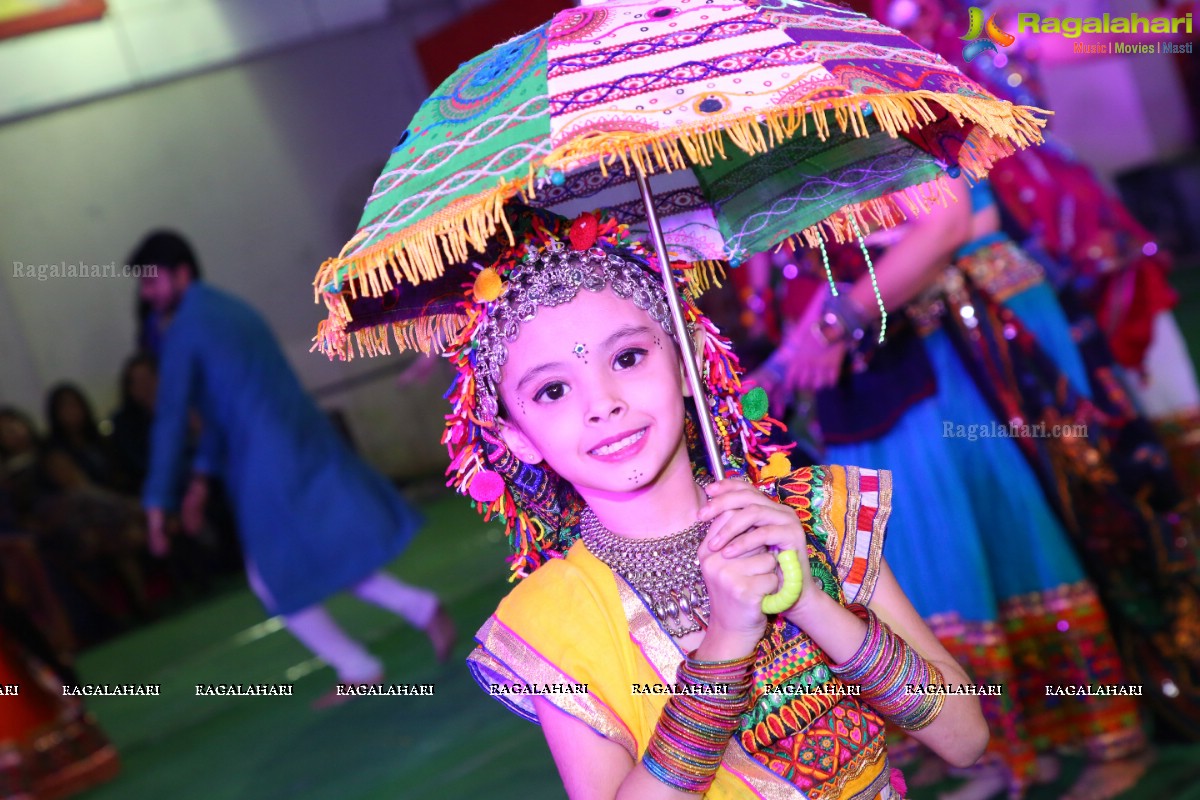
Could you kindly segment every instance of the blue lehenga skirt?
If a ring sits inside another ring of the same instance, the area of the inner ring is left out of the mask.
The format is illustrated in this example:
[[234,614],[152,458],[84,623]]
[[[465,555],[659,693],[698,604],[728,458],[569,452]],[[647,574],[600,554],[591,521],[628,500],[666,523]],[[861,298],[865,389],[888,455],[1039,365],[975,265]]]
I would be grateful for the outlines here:
[[[1047,695],[1045,685],[1120,683],[1124,677],[1104,612],[1061,523],[1005,421],[998,420],[946,333],[937,329],[922,339],[938,381],[935,395],[909,408],[893,429],[871,441],[828,446],[827,461],[892,469],[895,500],[883,553],[902,588],[941,641],[978,682],[1005,686],[1002,698],[982,698],[993,734],[989,755],[1007,765],[1013,777],[1012,795],[1020,795],[1033,773],[1035,751],[1067,744],[1082,744],[1098,757],[1122,754],[1140,746],[1142,737],[1136,707],[1129,698],[1104,698],[1099,702],[1085,703]],[[1051,288],[1041,281],[1006,299],[1005,304],[1020,317],[1074,385],[1087,392],[1087,375],[1064,314]]]
[[[1011,431],[996,416],[964,367],[947,334],[938,329],[922,339],[938,380],[936,395],[913,406],[890,432],[872,441],[828,446],[828,461],[892,469],[896,496],[917,500],[897,503],[891,517],[885,555],[919,613],[926,617],[955,610],[966,619],[996,619],[997,600],[1082,581],[1083,571],[1063,529],[1017,444],[1005,435]],[[1043,281],[1010,298],[1005,302],[1026,324],[1072,382],[1084,392],[1088,386],[1085,368],[1071,338],[1070,326],[1051,288]]]

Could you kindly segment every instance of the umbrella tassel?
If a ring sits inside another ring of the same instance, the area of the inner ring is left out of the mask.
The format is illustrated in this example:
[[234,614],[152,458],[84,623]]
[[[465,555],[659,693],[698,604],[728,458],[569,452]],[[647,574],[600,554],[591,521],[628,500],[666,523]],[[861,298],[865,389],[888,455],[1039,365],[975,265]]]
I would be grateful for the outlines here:
[[515,244],[515,236],[510,226],[506,215],[503,211],[502,205],[498,200],[499,212],[499,218],[506,234],[510,246]]
[[885,337],[887,325],[887,312],[881,294],[872,260],[856,219],[852,214],[850,219],[861,251],[865,258],[872,287],[880,313],[880,323],[879,344],[883,344]]
[[727,157],[726,151],[724,145],[724,138],[719,131],[712,131],[712,140],[716,150],[723,159]]
[[688,168],[688,162],[684,157],[680,140],[674,139],[672,142],[672,149],[673,157],[675,161],[676,169],[682,170]]
[[766,138],[763,134],[763,126],[750,121],[747,125],[751,132],[757,146],[760,148],[758,152],[765,153],[769,151]]
[[710,167],[719,151],[723,157],[723,150],[721,147],[721,139],[719,131],[710,130],[703,133],[700,138],[703,147],[704,159],[703,164]]
[[823,266],[831,291],[832,296],[837,297],[838,291],[829,261],[828,254],[824,242],[818,239],[818,245],[820,252]]
[[392,270],[396,283],[403,283],[405,279],[405,275],[399,266],[399,260],[403,255],[394,252],[389,254],[388,262]]
[[695,138],[691,136],[684,136],[679,139],[678,143],[689,160],[693,163],[698,163],[700,160],[700,152],[697,147]]

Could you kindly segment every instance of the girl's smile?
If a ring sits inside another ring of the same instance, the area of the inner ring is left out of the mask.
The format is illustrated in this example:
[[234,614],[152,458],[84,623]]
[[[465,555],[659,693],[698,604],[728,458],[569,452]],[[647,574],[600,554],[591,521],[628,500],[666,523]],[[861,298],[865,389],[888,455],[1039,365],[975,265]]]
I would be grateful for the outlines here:
[[648,430],[647,426],[627,434],[620,434],[606,439],[587,452],[592,456],[606,461],[619,461],[631,457],[641,451],[641,446],[645,441],[645,435]]

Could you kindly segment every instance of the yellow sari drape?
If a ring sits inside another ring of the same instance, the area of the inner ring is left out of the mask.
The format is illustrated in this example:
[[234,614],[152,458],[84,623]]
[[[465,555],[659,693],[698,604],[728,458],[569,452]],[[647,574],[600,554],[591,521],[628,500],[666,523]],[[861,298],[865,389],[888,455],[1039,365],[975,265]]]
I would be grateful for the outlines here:
[[[548,562],[514,588],[476,635],[479,645],[467,661],[479,684],[517,714],[537,722],[532,698],[539,696],[591,727],[596,733],[622,746],[636,761],[644,751],[668,697],[654,688],[672,685],[683,654],[630,585],[577,542],[563,558]],[[894,800],[881,720],[852,696],[771,693],[772,686],[836,685],[822,653],[799,630],[777,619],[760,647],[755,669],[755,706],[730,744],[707,798],[722,800],[737,798]],[[762,488],[795,509],[810,537],[809,557],[817,584],[843,602],[868,602],[880,567],[884,528],[890,508],[890,473],[849,467],[809,467]]]

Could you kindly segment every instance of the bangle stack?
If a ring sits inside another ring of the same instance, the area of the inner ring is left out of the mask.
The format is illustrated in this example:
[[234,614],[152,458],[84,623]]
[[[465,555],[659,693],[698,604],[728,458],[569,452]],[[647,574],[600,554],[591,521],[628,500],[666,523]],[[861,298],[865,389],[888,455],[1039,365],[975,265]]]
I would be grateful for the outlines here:
[[739,718],[749,706],[754,656],[717,662],[700,662],[688,658],[681,663],[677,673],[677,683],[684,687],[707,689],[724,688],[723,692],[680,693],[671,696],[663,710],[642,760],[647,771],[665,785],[684,792],[702,794],[708,790],[720,765],[724,751],[737,728]]
[[944,704],[944,694],[926,687],[939,686],[945,681],[939,670],[878,618],[875,613],[859,604],[850,604],[847,608],[866,621],[868,630],[862,645],[849,660],[839,665],[831,665],[831,671],[845,681],[859,686],[863,698],[887,720],[907,731],[919,731],[933,722]]
[[849,294],[850,285],[845,285],[839,294],[826,296],[821,314],[814,326],[813,334],[830,345],[844,342],[854,346],[864,340],[868,323],[865,313],[851,298]]

